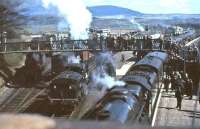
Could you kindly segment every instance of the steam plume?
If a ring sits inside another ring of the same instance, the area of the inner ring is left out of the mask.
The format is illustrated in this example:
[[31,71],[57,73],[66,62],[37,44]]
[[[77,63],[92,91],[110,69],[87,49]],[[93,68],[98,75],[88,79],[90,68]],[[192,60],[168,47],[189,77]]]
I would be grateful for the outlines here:
[[72,64],[76,63],[74,64],[79,64],[81,59],[80,60],[80,56],[75,57],[74,55],[70,56],[68,59],[68,63],[74,63]]
[[92,16],[90,12],[87,9],[82,0],[42,0],[43,4],[43,5],[46,9],[50,5],[56,6],[61,14],[69,24],[70,28],[70,31],[73,38],[78,39],[84,39],[88,38],[88,35],[86,30],[88,29],[92,20]]
[[[115,78],[110,75],[113,71],[114,72],[115,67],[112,55],[110,54],[112,53],[102,53],[98,55],[96,59],[96,68],[92,75],[92,80],[93,82],[96,86],[105,87],[108,89],[112,88],[114,86],[124,86],[125,84],[125,82],[121,81],[115,80]],[[110,71],[111,73],[108,72]]]
[[134,18],[130,20],[131,23],[136,24],[139,30],[143,32],[144,31],[145,31],[144,27],[137,22],[136,22]]
[[100,70],[100,71],[98,70],[94,72],[92,76],[93,81],[95,84],[95,85],[103,87],[107,87],[105,88],[110,89],[115,86],[125,86],[125,82],[117,80],[116,80],[112,77],[108,75],[105,71]]

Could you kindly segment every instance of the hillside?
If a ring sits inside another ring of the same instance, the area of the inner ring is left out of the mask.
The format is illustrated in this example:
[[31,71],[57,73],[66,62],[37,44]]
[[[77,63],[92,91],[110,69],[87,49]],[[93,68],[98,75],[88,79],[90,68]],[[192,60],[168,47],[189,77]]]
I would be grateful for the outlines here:
[[95,17],[110,16],[123,16],[121,15],[126,16],[139,16],[143,15],[143,14],[137,11],[135,11],[125,8],[114,6],[109,5],[106,5],[102,6],[96,6],[88,7],[88,8],[93,15]]
[[137,25],[130,22],[129,20],[125,19],[106,19],[98,18],[94,18],[92,24],[90,25],[94,28],[99,29],[106,29],[110,28],[115,29],[138,29],[138,26]]

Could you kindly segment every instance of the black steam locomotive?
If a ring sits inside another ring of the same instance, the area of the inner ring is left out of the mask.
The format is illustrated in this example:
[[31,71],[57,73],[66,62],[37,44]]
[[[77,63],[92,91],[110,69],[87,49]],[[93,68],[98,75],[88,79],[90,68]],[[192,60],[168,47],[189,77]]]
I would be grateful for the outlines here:
[[135,121],[140,120],[141,116],[145,115],[146,113],[151,120],[152,116],[152,115],[154,111],[158,96],[159,93],[161,88],[161,84],[163,72],[163,66],[164,64],[167,60],[168,55],[166,53],[160,52],[152,52],[147,54],[144,58],[131,67],[124,77],[121,79],[126,82],[126,86],[122,87],[117,87],[117,86],[109,90],[105,96],[99,101],[97,103],[95,107],[94,107],[85,114],[83,116],[81,119],[90,120],[105,120],[114,121],[122,123],[134,122]]
[[79,102],[82,97],[86,94],[87,90],[85,75],[86,75],[84,65],[81,63],[72,63],[67,62],[67,54],[60,54],[52,56],[48,56],[45,54],[41,53],[37,54],[33,53],[29,53],[27,57],[25,64],[22,68],[18,69],[17,70],[15,76],[12,77],[6,84],[7,87],[12,88],[31,88],[46,89],[47,93],[46,95],[49,101],[53,104],[69,104],[74,103],[72,104]]
[[85,78],[84,69],[83,65],[79,64],[67,64],[69,65],[65,65],[65,70],[56,76],[51,80],[50,85],[48,88],[48,97],[51,102],[55,103],[60,102],[64,104],[77,104],[80,100],[87,92],[87,87]]

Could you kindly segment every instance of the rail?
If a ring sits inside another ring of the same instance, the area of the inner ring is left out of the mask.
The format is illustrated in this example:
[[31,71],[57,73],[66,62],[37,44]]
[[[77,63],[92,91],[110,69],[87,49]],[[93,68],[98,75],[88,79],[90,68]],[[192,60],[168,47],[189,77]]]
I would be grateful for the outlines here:
[[5,100],[1,102],[0,107],[0,112],[23,112],[33,101],[34,103],[34,99],[35,99],[41,94],[45,91],[43,90],[35,89],[31,88],[33,89],[24,89],[20,88],[22,89],[11,89],[13,90],[8,96],[7,95]]

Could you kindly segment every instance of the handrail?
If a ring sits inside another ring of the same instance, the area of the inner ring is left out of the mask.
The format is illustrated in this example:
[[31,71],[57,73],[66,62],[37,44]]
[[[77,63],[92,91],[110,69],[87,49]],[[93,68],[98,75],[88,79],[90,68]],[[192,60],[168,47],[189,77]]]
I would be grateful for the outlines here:
[[[63,52],[80,52],[84,51],[97,52],[103,51],[99,45],[89,46],[92,44],[89,44],[89,40],[67,40],[63,41],[59,40],[61,41],[39,41],[25,42],[5,43],[1,43],[0,46],[0,54],[20,53],[38,53],[42,52],[46,53]],[[196,56],[195,59],[187,59],[188,57],[192,57],[190,56],[185,56],[191,53],[195,50],[191,51],[182,49],[179,49],[178,45],[169,43],[168,42],[169,48],[162,47],[161,49],[157,48],[146,48],[144,49],[138,48],[137,44],[132,43],[131,46],[127,46],[127,48],[120,48],[118,47],[108,48],[112,51],[138,51],[136,52],[141,51],[147,52],[150,51],[161,51],[170,53],[174,52],[175,53],[184,59],[189,62],[200,61],[200,54],[198,49],[198,60]],[[164,43],[163,46],[166,46],[167,44],[168,43]],[[186,54],[183,53],[187,52],[186,53]],[[183,54],[185,55],[180,55]]]

